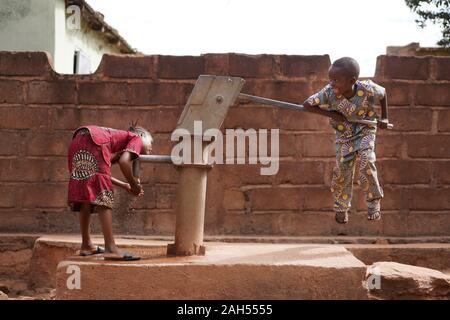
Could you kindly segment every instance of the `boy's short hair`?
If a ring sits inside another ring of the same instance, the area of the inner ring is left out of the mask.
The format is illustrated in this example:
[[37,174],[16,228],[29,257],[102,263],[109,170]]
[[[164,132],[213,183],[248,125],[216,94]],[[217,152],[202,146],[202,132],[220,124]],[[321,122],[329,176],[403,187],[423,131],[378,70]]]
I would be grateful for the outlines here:
[[358,79],[360,71],[360,68],[358,62],[354,59],[350,57],[343,57],[333,62],[332,67],[338,68],[343,70],[348,76],[357,78]]

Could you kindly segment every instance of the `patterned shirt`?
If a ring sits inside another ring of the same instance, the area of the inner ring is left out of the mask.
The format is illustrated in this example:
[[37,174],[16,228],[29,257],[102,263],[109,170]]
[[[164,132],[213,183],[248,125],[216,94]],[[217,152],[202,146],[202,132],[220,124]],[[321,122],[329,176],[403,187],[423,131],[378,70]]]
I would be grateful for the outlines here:
[[[375,109],[375,105],[376,99],[381,99],[385,97],[385,88],[377,84],[370,80],[361,81],[357,80],[355,84],[356,86],[356,94],[352,97],[348,99],[342,95],[336,96],[331,85],[328,85],[307,99],[308,103],[313,106],[317,106],[324,110],[333,111],[337,111],[344,115],[349,120],[374,120],[379,117]],[[376,131],[376,127],[366,125],[362,124],[352,123],[348,121],[340,122],[330,119],[330,123],[336,131],[338,143],[344,143],[362,136],[362,135]]]

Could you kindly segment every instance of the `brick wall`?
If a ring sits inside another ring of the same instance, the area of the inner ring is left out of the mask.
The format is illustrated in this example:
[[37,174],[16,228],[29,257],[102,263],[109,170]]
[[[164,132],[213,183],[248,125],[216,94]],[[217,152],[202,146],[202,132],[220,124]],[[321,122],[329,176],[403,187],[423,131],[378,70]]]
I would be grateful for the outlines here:
[[[375,80],[387,88],[391,121],[396,125],[393,131],[379,131],[376,146],[380,179],[385,191],[383,219],[379,224],[365,221],[364,199],[357,185],[349,225],[343,226],[334,223],[329,187],[334,158],[333,134],[326,119],[313,115],[246,103],[232,107],[222,128],[280,128],[280,170],[276,176],[260,176],[259,165],[216,165],[209,175],[207,201],[206,234],[325,235],[384,235],[395,236],[450,235],[450,58],[379,56]],[[313,92],[325,85],[330,61],[328,56],[298,56],[219,54],[209,54],[193,57],[157,56],[105,56],[96,74],[82,76],[58,75],[52,69],[45,53],[13,53],[1,52],[0,60],[0,232],[78,232],[77,215],[67,211],[66,200],[68,174],[66,154],[72,131],[82,124],[96,124],[124,129],[136,118],[155,135],[155,154],[169,154],[171,149],[170,135],[199,74],[220,74],[240,76],[247,80],[243,92],[300,103]],[[132,204],[132,210],[127,196],[120,190],[116,191],[115,232],[125,234],[171,234],[174,229],[175,216],[173,211],[178,172],[168,164],[144,164],[141,172],[146,196]],[[118,169],[113,168],[113,175],[121,177]],[[96,221],[93,230],[100,231]]]

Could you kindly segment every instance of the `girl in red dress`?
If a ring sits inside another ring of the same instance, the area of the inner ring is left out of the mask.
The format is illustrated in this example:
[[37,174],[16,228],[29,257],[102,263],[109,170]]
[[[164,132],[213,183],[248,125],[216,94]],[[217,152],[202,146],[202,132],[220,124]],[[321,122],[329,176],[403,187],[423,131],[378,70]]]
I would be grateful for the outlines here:
[[[75,131],[69,148],[68,159],[70,178],[68,192],[68,203],[72,211],[80,211],[79,217],[82,240],[80,254],[84,256],[101,253],[105,253],[105,259],[118,260],[136,260],[140,258],[127,253],[120,253],[115,243],[112,228],[112,213],[114,198],[112,184],[121,187],[136,196],[143,196],[143,190],[139,180],[134,177],[132,171],[132,162],[141,154],[150,154],[152,147],[152,137],[148,131],[140,127],[133,126],[127,131],[90,125],[79,128]],[[90,217],[91,213],[98,213],[106,248],[94,247],[90,238]],[[113,163],[118,163],[127,182],[123,182],[115,178],[111,177],[110,168]]]

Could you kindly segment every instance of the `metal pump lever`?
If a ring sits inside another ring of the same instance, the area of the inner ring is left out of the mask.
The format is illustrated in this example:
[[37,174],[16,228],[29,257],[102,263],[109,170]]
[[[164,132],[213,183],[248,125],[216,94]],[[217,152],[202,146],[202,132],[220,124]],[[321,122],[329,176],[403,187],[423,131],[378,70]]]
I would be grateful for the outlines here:
[[[272,99],[265,98],[242,93],[240,93],[239,98],[253,101],[253,102],[262,104],[267,105],[276,106],[281,108],[299,111],[303,111],[307,112],[303,105],[295,104],[281,101]],[[362,120],[348,120],[349,122],[365,124],[370,125],[377,126],[377,121],[366,120],[360,119]],[[394,124],[388,123],[388,129],[392,129]]]

